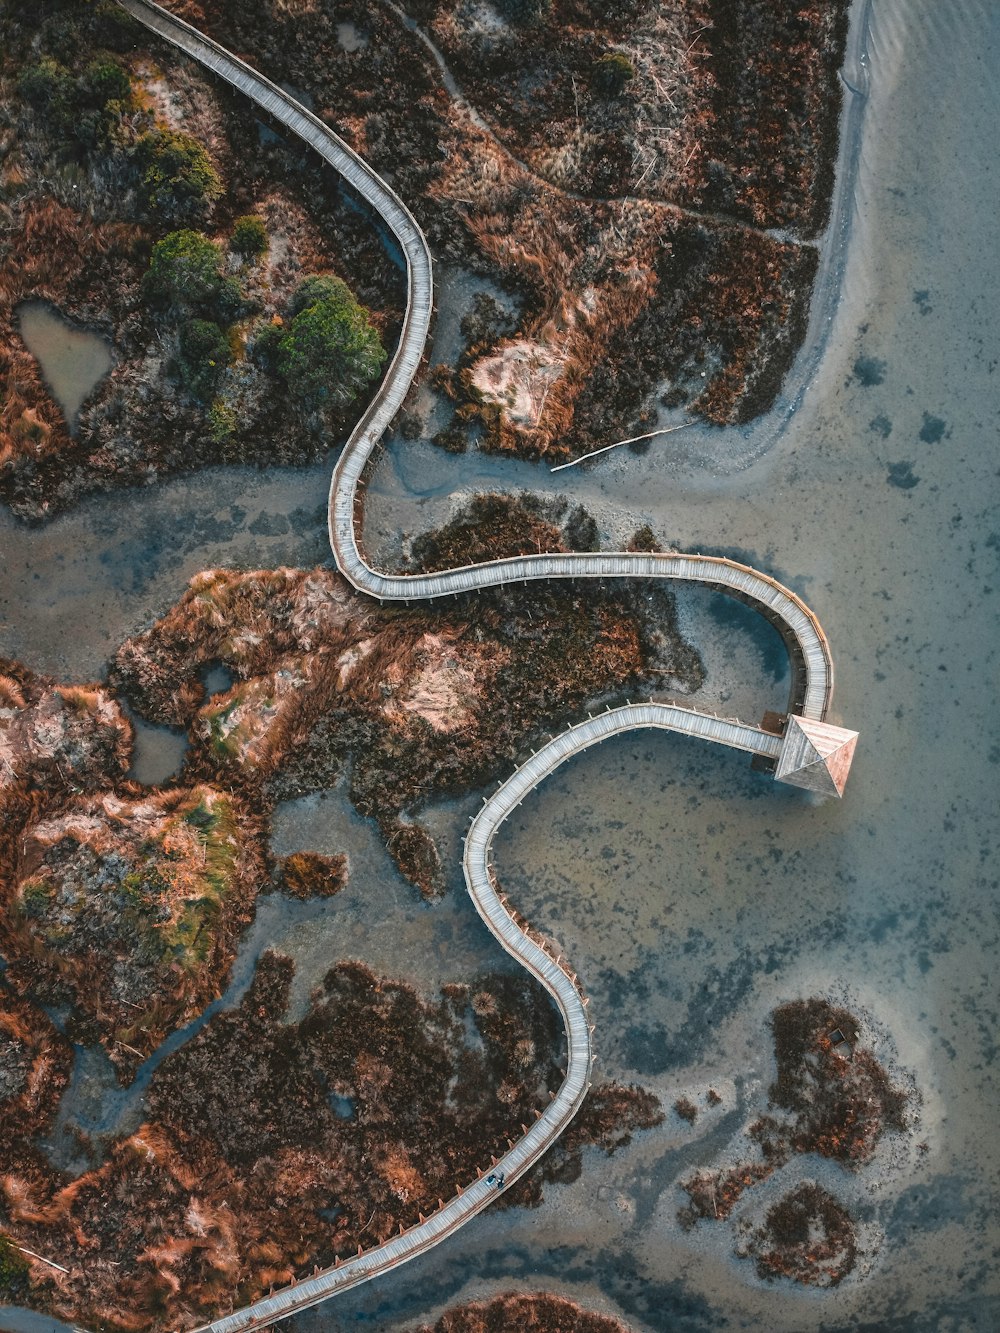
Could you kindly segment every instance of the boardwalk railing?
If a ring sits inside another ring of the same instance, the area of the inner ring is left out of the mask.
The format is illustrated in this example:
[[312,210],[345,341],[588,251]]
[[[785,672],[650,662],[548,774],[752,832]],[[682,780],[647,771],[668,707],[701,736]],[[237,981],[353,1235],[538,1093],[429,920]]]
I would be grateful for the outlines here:
[[[237,89],[312,148],[378,213],[403,250],[407,276],[407,306],[398,346],[382,382],[346,444],[332,475],[329,503],[329,539],[341,573],[359,591],[383,600],[431,599],[527,580],[648,578],[691,581],[721,589],[759,608],[782,632],[803,681],[793,684],[790,710],[820,722],[825,718],[833,694],[833,664],[827,640],[815,615],[798,596],[768,575],[729,559],[696,555],[631,553],[555,554],[508,558],[431,574],[409,575],[376,571],[365,559],[358,536],[359,493],[374,450],[404,401],[423,356],[432,314],[433,287],[431,254],[418,223],[392,189],[330,128],[278,86],[200,32],[149,0],[118,0],[135,18]],[[777,760],[782,739],[758,728],[682,706],[649,702],[606,711],[565,731],[538,751],[489,797],[473,821],[465,840],[464,869],[469,891],[478,912],[503,948],[543,984],[560,1011],[567,1035],[566,1077],[551,1102],[487,1175],[471,1183],[429,1217],[393,1239],[205,1325],[199,1333],[243,1333],[269,1325],[419,1256],[449,1235],[495,1199],[499,1180],[510,1184],[535,1163],[572,1119],[586,1095],[592,1067],[591,1030],[578,980],[520,920],[498,892],[489,856],[496,830],[528,794],[561,764],[590,746],[636,728],[664,728]]]

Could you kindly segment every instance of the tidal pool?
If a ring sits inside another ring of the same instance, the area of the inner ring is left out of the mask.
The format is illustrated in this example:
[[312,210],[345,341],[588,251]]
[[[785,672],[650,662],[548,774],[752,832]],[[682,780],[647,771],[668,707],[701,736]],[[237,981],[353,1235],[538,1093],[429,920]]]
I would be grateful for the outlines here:
[[82,405],[99,382],[112,368],[114,360],[109,343],[99,334],[73,324],[45,302],[27,302],[18,307],[18,327],[25,344],[38,362],[44,379],[64,416],[71,433],[75,432],[77,417]]
[[352,21],[341,21],[336,26],[337,38],[338,42],[345,51],[352,54],[367,47],[368,39]]

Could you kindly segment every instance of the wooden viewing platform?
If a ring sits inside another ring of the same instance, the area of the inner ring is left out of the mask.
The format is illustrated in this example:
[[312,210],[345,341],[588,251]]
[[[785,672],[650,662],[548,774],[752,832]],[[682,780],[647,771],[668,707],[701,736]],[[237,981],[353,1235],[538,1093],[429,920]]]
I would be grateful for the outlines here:
[[[568,759],[607,738],[641,728],[667,729],[745,751],[773,766],[777,778],[825,794],[841,795],[858,737],[826,722],[835,678],[830,648],[818,620],[802,599],[767,574],[724,558],[672,553],[576,553],[513,557],[420,576],[376,571],[365,559],[358,536],[359,496],[373,452],[404,401],[423,356],[431,320],[433,296],[432,258],[416,220],[391,188],[324,123],[279,87],[209,38],[149,0],[117,0],[135,18],[241,92],[327,161],[380,216],[402,248],[407,271],[407,305],[399,343],[383,380],[347,442],[332,475],[328,514],[331,546],[341,573],[359,592],[387,601],[433,599],[521,581],[559,578],[684,580],[722,590],[752,605],[778,627],[790,651],[793,680],[787,718],[758,727],[675,704],[635,703],[590,717],[546,743],[489,797],[473,820],[465,841],[464,873],[475,907],[501,946],[541,982],[559,1009],[567,1036],[566,1077],[550,1103],[494,1167],[511,1184],[540,1158],[577,1113],[590,1084],[593,1053],[586,1003],[577,978],[521,925],[496,888],[489,855],[496,830],[527,795]],[[397,1237],[203,1326],[197,1333],[242,1333],[267,1326],[417,1257],[447,1237],[496,1198],[496,1184],[480,1176],[430,1216]]]

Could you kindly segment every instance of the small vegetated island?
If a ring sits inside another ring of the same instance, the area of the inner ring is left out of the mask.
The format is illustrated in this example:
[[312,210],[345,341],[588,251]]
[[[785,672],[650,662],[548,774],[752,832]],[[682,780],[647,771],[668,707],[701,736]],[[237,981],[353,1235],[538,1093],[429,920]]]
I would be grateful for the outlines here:
[[[886,1138],[903,1133],[915,1124],[917,1099],[914,1090],[896,1082],[872,1050],[866,1025],[851,1011],[820,997],[781,1004],[770,1016],[777,1076],[768,1090],[766,1110],[748,1125],[737,1150],[741,1159],[731,1166],[697,1170],[679,1182],[689,1201],[677,1214],[681,1225],[690,1231],[702,1222],[727,1223],[745,1194],[799,1158],[827,1159],[851,1173],[872,1162]],[[805,1285],[827,1288],[838,1285],[855,1270],[861,1249],[856,1216],[833,1192],[808,1178],[785,1190],[756,1225],[749,1217],[740,1218],[734,1248],[738,1256],[754,1259],[757,1274],[765,1280],[787,1278]],[[692,1102],[677,1103],[676,1112],[693,1121],[698,1111]]]
[[[62,685],[15,661],[0,660],[0,1297],[95,1327],[141,1331],[193,1324],[396,1234],[472,1178],[551,1097],[565,1056],[555,1011],[532,980],[500,972],[455,979],[432,996],[354,962],[334,963],[302,1016],[289,1012],[292,960],[265,952],[242,999],[192,1031],[149,1075],[139,1128],[78,1140],[72,1169],[51,1149],[78,1046],[102,1050],[122,1085],[222,993],[259,896],[351,893],[346,856],[272,855],[269,822],[276,802],[344,780],[357,811],[376,821],[402,873],[428,898],[445,891],[438,851],[419,819],[424,803],[493,781],[585,706],[656,686],[697,687],[701,663],[677,631],[670,593],[610,583],[501,589],[432,609],[374,605],[329,570],[202,571],[165,616],[121,645],[102,684]],[[407,196],[439,256],[494,282],[506,301],[481,296],[462,321],[463,355],[433,373],[453,412],[439,442],[562,460],[651,413],[658,397],[720,424],[747,420],[768,407],[801,339],[832,184],[846,2],[791,10],[774,0],[604,4],[596,0],[411,1],[408,23],[387,3],[338,5],[358,40],[343,43],[329,6],[190,2],[173,8],[298,88]],[[220,461],[301,462],[345,437],[378,380],[397,335],[406,293],[375,232],[332,177],[248,113],[247,105],[139,30],[111,0],[42,0],[29,15],[0,13],[0,210],[0,497],[24,518],[43,519],[86,494]],[[597,527],[584,511],[485,494],[413,546],[409,569],[438,569],[519,552],[593,549]],[[503,1197],[508,1204],[537,1203],[545,1180],[573,1178],[588,1142],[612,1151],[663,1117],[648,1091],[601,1083],[546,1161]],[[113,368],[67,421],[20,334],[23,310],[40,301],[113,346]],[[603,1330],[619,1325],[542,1294],[448,1312],[437,1327]],[[186,728],[189,744],[181,775],[161,788],[128,780],[134,733],[125,704],[148,720]],[[204,668],[225,665],[232,684],[207,695]],[[786,1129],[764,1127],[761,1150],[788,1151]]]

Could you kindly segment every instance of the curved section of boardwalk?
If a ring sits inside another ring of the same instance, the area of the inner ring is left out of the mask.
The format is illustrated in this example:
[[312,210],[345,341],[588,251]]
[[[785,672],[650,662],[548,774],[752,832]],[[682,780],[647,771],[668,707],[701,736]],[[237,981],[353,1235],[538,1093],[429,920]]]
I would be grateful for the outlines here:
[[[330,542],[340,570],[357,590],[384,600],[439,598],[520,581],[557,578],[649,578],[693,581],[725,591],[753,605],[778,627],[789,647],[795,669],[790,711],[822,723],[829,706],[833,687],[833,665],[827,641],[817,619],[801,599],[770,576],[733,561],[695,555],[629,553],[528,555],[420,576],[378,572],[366,562],[357,535],[364,472],[382,436],[402,404],[422,358],[432,315],[433,284],[431,255],[418,224],[392,189],[325,124],[281,89],[208,38],[148,0],[118,0],[137,19],[236,88],[321,155],[381,217],[401,246],[407,268],[407,307],[398,347],[383,381],[344,448],[332,477],[329,508]],[[782,738],[758,728],[684,707],[650,702],[609,710],[565,731],[538,751],[485,801],[466,837],[464,871],[475,907],[502,947],[542,983],[560,1010],[567,1036],[566,1078],[548,1106],[495,1166],[492,1175],[472,1183],[428,1218],[396,1238],[208,1324],[199,1333],[241,1333],[262,1328],[404,1263],[439,1243],[493,1200],[500,1175],[508,1185],[535,1163],[569,1123],[587,1094],[592,1064],[591,1031],[576,978],[517,917],[496,889],[489,853],[497,829],[529,792],[570,757],[612,736],[641,728],[661,728],[703,738],[777,761],[782,751]]]
[[645,728],[660,728],[710,739],[736,748],[777,758],[781,740],[735,720],[717,719],[682,707],[645,703],[605,711],[560,734],[538,751],[487,799],[473,821],[465,840],[464,867],[467,884],[477,911],[502,947],[539,980],[556,1002],[567,1033],[566,1078],[543,1113],[493,1166],[493,1171],[467,1187],[427,1219],[392,1240],[203,1327],[196,1333],[249,1333],[309,1307],[341,1291],[356,1286],[425,1253],[490,1204],[498,1193],[494,1180],[501,1177],[509,1186],[541,1157],[574,1117],[589,1089],[593,1057],[586,1002],[567,964],[526,931],[497,889],[491,865],[491,846],[497,830],[522,801],[557,768],[583,750],[614,736]]
[[279,87],[195,29],[147,0],[118,0],[138,19],[250,98],[260,108],[312,147],[381,217],[402,248],[407,270],[407,306],[397,350],[380,386],[346,444],[332,475],[329,506],[329,538],[340,570],[357,590],[384,600],[416,600],[437,598],[518,581],[560,578],[660,578],[698,582],[728,591],[762,610],[779,627],[804,677],[798,696],[791,700],[792,710],[821,721],[826,716],[833,690],[833,665],[828,643],[817,618],[800,598],[770,576],[728,559],[693,555],[632,553],[539,555],[493,561],[429,575],[388,574],[373,569],[364,558],[357,535],[359,496],[367,466],[385,431],[401,407],[421,361],[430,326],[433,296],[432,259],[420,226],[393,190],[331,129]]

